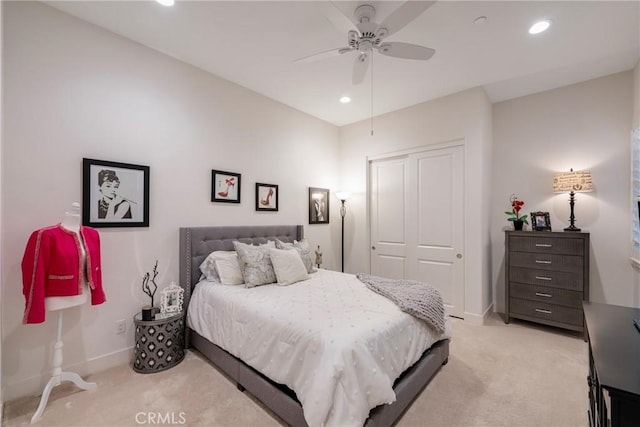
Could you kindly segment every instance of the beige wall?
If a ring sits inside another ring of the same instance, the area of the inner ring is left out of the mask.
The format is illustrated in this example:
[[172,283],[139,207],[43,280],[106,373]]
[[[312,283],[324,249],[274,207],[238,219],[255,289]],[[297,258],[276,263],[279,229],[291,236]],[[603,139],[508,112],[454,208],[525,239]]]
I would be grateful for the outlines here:
[[491,303],[490,271],[488,230],[489,212],[489,190],[491,151],[491,106],[483,89],[477,88],[373,118],[374,135],[370,136],[370,121],[364,121],[341,128],[340,166],[342,187],[355,194],[348,202],[348,212],[345,224],[345,271],[354,273],[369,270],[368,215],[366,197],[367,157],[461,139],[465,141],[465,225],[466,247],[464,251],[466,285],[464,310],[470,319],[479,320]]
[[[37,2],[4,2],[4,106],[4,123],[2,147],[2,292],[3,341],[2,376],[6,399],[41,391],[49,376],[56,321],[53,315],[42,325],[21,325],[24,300],[22,295],[20,264],[26,241],[33,230],[59,222],[72,202],[81,200],[81,166],[83,157],[146,165],[150,166],[150,228],[101,229],[103,276],[108,303],[98,307],[84,306],[66,310],[64,329],[64,367],[82,374],[129,361],[133,340],[132,316],[149,300],[140,289],[142,276],[159,260],[159,284],[161,288],[178,278],[178,227],[192,225],[265,224],[308,224],[308,185],[336,189],[338,176],[338,128],[287,107]],[[242,201],[241,205],[210,203],[210,169],[242,172]],[[280,185],[280,204],[278,213],[254,212],[254,185],[256,181]],[[304,226],[309,243],[325,248],[325,266],[339,266],[329,247],[334,243],[328,225]],[[128,329],[124,335],[115,335],[115,321],[126,318]],[[334,204],[332,218],[339,216]]]
[[562,231],[568,224],[569,213],[568,195],[551,193],[552,175],[557,171],[591,169],[595,192],[577,194],[575,208],[576,226],[590,232],[591,242],[590,271],[590,296],[592,301],[621,305],[634,305],[634,288],[632,270],[629,260],[630,238],[630,135],[633,111],[633,73],[629,71],[495,104],[493,109],[494,169],[491,203],[494,212],[491,219],[492,258],[494,288],[498,311],[504,311],[504,230],[509,228],[504,211],[510,209],[509,197],[513,192],[525,201],[524,212],[549,211],[554,231]]

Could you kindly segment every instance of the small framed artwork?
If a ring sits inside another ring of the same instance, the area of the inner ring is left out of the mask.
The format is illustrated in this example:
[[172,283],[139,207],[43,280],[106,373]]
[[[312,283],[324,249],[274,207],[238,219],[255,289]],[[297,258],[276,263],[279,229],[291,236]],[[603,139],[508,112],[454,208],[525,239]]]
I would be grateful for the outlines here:
[[278,185],[261,183],[255,183],[255,207],[256,211],[278,211],[278,200],[279,196],[278,189]]
[[183,301],[184,295],[184,289],[176,285],[173,281],[169,286],[161,291],[160,295],[161,313],[177,313],[182,312]]
[[91,227],[149,227],[149,167],[145,166],[83,158],[83,193],[82,224]]
[[240,203],[241,199],[241,174],[216,170],[212,170],[211,199],[212,202]]
[[535,231],[551,231],[551,226],[549,214],[548,212],[530,212],[530,216],[532,228]]
[[329,224],[329,189],[310,187],[309,190],[309,224]]

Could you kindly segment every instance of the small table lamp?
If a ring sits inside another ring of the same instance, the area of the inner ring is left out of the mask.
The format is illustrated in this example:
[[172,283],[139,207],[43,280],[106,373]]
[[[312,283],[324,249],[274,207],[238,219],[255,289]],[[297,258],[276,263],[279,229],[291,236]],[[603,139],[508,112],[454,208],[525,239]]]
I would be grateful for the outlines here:
[[342,219],[341,238],[341,271],[344,272],[344,219],[346,215],[346,209],[345,202],[349,197],[351,193],[343,192],[336,192],[336,197],[341,201],[340,214]]
[[562,172],[554,174],[553,187],[553,191],[556,193],[564,193],[569,192],[570,196],[569,202],[570,206],[570,226],[564,229],[564,231],[582,231],[574,225],[575,221],[574,211],[575,197],[575,192],[590,192],[593,188],[590,171],[574,171],[572,169],[568,172]]

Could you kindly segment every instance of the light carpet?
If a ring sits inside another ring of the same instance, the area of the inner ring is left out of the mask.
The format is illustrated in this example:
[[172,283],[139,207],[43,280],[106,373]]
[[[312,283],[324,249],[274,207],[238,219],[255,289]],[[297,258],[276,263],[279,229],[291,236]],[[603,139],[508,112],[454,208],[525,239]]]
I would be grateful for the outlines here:
[[[520,321],[504,324],[500,316],[494,313],[482,327],[455,319],[449,361],[420,395],[397,423],[397,427],[440,426],[538,426],[551,427],[587,426],[588,389],[586,379],[588,371],[588,346],[577,334]],[[92,375],[84,379],[98,384],[98,390],[84,391],[69,383],[54,388],[41,420],[35,425],[46,426],[132,426],[175,425],[198,426],[279,426],[283,423],[249,395],[236,389],[235,385],[196,352],[189,350],[184,361],[174,368],[155,374],[138,374],[125,365]],[[3,426],[27,426],[39,403],[39,397],[35,396],[6,403]]]

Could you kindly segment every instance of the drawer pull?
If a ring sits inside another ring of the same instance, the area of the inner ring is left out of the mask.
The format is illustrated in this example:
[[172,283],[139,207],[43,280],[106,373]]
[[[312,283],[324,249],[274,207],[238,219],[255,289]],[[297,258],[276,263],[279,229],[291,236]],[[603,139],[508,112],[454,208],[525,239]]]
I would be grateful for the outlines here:
[[535,263],[542,264],[552,264],[552,261],[542,260],[535,260]]
[[541,297],[552,298],[552,295],[547,293],[544,293],[536,292],[535,295]]
[[535,276],[535,279],[549,281],[553,280],[552,279],[551,277],[541,276]]
[[536,308],[535,311],[541,313],[547,314],[551,314],[551,311],[543,309]]
[[538,247],[551,248],[552,246],[552,244],[548,244],[536,243],[535,246]]

